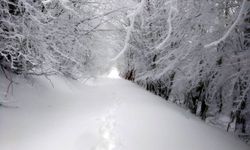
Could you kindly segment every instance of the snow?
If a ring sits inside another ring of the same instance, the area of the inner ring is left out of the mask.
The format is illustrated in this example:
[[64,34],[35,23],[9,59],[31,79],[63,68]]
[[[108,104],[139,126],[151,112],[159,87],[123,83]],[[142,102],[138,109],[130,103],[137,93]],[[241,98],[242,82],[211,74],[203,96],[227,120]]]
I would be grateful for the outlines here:
[[[216,128],[207,125],[184,110],[148,92],[134,84],[122,79],[101,78],[91,79],[82,83],[75,81],[70,81],[60,77],[50,77],[53,87],[48,79],[42,78],[35,78],[33,84],[18,80],[20,84],[14,85],[13,95],[10,95],[7,103],[0,107],[0,140],[1,150],[167,150],[249,150],[249,147],[233,136]],[[3,78],[0,78],[1,90],[7,85]]]
[[118,79],[120,78],[118,69],[114,67],[114,69],[113,67],[107,77],[109,78]]

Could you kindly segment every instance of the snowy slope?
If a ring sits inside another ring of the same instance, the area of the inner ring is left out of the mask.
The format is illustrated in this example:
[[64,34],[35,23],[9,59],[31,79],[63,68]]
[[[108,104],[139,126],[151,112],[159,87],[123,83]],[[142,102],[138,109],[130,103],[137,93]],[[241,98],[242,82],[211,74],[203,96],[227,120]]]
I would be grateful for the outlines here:
[[[203,123],[181,108],[175,106],[129,82],[121,79],[114,79],[102,78],[89,80],[83,84],[75,81],[70,81],[57,77],[52,77],[54,88],[51,85],[48,80],[42,78],[36,79],[33,85],[24,81],[14,87],[14,94],[9,98],[9,102],[0,107],[0,149],[3,150],[168,150],[249,150],[250,148],[233,136]],[[1,78],[1,90],[5,84]]]

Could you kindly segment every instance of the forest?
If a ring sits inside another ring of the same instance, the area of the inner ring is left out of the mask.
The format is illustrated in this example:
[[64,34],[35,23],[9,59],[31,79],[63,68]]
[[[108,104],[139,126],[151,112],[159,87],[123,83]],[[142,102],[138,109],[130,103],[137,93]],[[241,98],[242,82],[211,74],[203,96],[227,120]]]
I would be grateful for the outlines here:
[[[249,144],[250,140],[250,0],[126,0],[0,0],[0,85],[0,111],[4,107],[15,93],[15,86],[21,86],[18,80],[32,81],[36,78],[43,77],[53,83],[50,78],[54,76],[58,76],[75,81],[87,81],[93,78],[98,78],[106,74],[115,67],[118,71],[121,78],[128,80],[178,106],[197,117],[205,123],[229,133],[235,135],[242,141]],[[113,150],[114,148],[100,149],[93,150]]]

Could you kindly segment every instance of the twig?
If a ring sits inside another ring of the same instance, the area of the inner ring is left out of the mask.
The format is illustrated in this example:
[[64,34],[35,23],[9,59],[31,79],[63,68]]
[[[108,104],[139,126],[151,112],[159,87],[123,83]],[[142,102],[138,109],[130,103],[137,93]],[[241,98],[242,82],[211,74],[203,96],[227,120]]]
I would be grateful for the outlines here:
[[12,87],[12,94],[13,92],[13,87],[14,89],[13,84],[14,83],[16,83],[11,79],[13,78],[9,78],[6,73],[4,68],[3,67],[2,65],[1,68],[5,76],[5,77],[9,82],[5,95],[5,98],[9,97],[8,96],[8,92],[9,94],[10,87]]
[[97,16],[95,16],[91,18],[87,18],[83,20],[76,24],[76,28],[77,27],[86,21],[89,21],[94,20],[99,18],[104,17],[117,12],[124,9],[129,9],[126,7],[121,7],[123,8],[119,8],[105,13]]
[[48,76],[49,75],[44,75],[44,76],[50,83],[53,88],[55,87],[52,81]]

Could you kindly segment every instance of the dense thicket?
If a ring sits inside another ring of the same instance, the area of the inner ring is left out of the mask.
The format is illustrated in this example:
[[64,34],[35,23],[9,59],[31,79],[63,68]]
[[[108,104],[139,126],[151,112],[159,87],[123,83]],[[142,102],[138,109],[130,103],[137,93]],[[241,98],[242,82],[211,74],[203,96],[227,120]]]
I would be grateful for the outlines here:
[[111,31],[108,32],[104,29],[109,29],[111,25],[110,20],[114,18],[114,14],[117,15],[118,10],[121,10],[110,4],[111,2],[105,0],[101,2],[92,0],[93,1],[85,0],[0,0],[0,65],[2,70],[11,72],[17,74],[22,74],[45,75],[56,73],[60,73],[67,77],[76,78],[80,76],[90,76],[106,69],[108,65],[108,59],[111,54],[108,50],[111,49],[111,43],[108,48],[105,41],[114,39],[118,34]]
[[123,77],[133,81],[168,100],[184,106],[207,122],[223,128],[228,131],[234,132],[242,138],[246,140],[250,140],[250,38],[250,0],[244,0],[165,0],[139,0],[135,12],[129,15],[129,24],[128,33],[124,49],[118,56],[123,56],[124,62],[120,63],[119,67],[122,72]]

